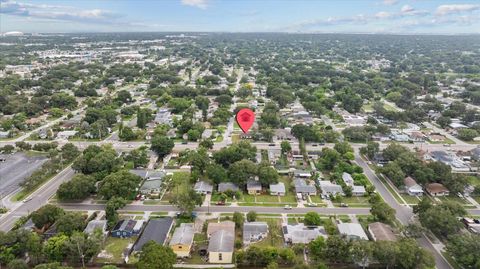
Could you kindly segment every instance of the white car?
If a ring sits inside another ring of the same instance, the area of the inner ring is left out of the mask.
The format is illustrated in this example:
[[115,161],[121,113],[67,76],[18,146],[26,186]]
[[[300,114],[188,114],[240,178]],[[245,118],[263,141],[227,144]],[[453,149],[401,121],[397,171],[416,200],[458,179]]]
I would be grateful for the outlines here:
[[293,207],[289,205],[285,205],[284,208],[286,210],[291,210],[292,208]]
[[33,199],[30,197],[25,199],[21,202],[26,203],[28,202]]

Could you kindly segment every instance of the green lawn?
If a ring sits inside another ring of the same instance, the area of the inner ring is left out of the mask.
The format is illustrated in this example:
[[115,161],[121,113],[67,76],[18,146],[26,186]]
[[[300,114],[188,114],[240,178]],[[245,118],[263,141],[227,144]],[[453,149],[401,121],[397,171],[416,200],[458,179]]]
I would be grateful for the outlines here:
[[282,232],[281,223],[281,219],[275,219],[269,218],[271,219],[260,220],[262,221],[266,221],[269,227],[269,232],[266,238],[258,242],[252,244],[252,245],[256,245],[261,247],[272,246],[278,248],[280,248],[284,246],[283,234]]
[[162,201],[167,201],[171,200],[176,193],[181,193],[186,192],[191,185],[189,181],[190,179],[190,174],[187,172],[176,172],[173,174],[172,181],[172,186],[165,194],[162,198]]
[[106,258],[96,258],[96,262],[101,263],[123,263],[123,259],[122,255],[124,250],[126,249],[129,244],[133,244],[135,241],[137,237],[125,238],[120,238],[108,237],[105,242],[104,247],[105,251],[112,257]]
[[465,206],[471,206],[471,203],[464,199],[460,197],[453,195],[448,195],[450,196],[439,197],[435,197],[442,201],[454,201],[459,203]]
[[257,195],[256,197],[256,201],[259,202],[275,203],[279,202],[279,200],[277,196],[267,195]]
[[420,201],[416,196],[412,196],[407,194],[400,194],[403,199],[409,204],[418,204],[419,200]]

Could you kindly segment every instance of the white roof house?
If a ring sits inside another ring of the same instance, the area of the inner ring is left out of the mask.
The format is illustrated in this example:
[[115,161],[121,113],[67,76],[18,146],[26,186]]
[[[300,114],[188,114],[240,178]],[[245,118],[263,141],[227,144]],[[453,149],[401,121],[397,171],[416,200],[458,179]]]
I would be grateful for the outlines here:
[[414,179],[410,177],[406,177],[404,180],[405,189],[408,194],[412,196],[419,196],[423,195],[423,191],[422,187],[418,184],[417,183]]
[[327,180],[322,180],[324,181],[318,181],[319,184],[323,195],[335,195],[339,194],[344,195],[343,190],[341,186],[333,183]]
[[276,184],[270,184],[269,188],[270,190],[270,194],[273,195],[278,195],[282,196],[286,194],[286,191],[285,186],[283,182],[280,182]]
[[268,232],[268,224],[265,222],[245,222],[243,226],[243,243],[246,244],[259,241],[263,239],[267,236]]
[[365,232],[360,224],[356,223],[341,223],[337,225],[340,234],[345,235],[346,235],[348,239],[353,240],[368,240],[368,238]]
[[342,180],[344,181],[347,186],[353,186],[354,184],[354,180],[351,175],[351,174],[344,172],[343,172],[342,176]]
[[285,242],[293,244],[306,244],[314,240],[320,236],[324,237],[324,238],[328,237],[326,232],[323,226],[309,227],[306,226],[302,223],[294,225],[282,225],[282,229],[284,236]]
[[354,185],[352,188],[352,195],[357,196],[362,196],[366,194],[366,190],[364,186],[358,185]]
[[194,189],[197,193],[206,194],[212,193],[213,189],[213,187],[210,183],[203,181],[199,181],[195,183],[194,188]]

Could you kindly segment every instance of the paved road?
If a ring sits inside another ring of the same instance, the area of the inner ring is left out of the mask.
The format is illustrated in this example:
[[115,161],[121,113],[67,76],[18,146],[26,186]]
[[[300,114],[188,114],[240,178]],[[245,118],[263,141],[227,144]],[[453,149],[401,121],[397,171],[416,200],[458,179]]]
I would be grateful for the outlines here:
[[31,200],[25,203],[20,203],[8,213],[4,215],[0,218],[0,231],[6,231],[10,230],[13,226],[16,220],[22,216],[25,216],[32,212],[36,210],[47,203],[49,198],[53,196],[58,188],[60,184],[71,179],[74,174],[74,170],[69,166],[58,174],[44,185],[36,191],[29,196]]
[[[370,180],[374,185],[376,189],[387,203],[396,210],[396,216],[399,221],[404,225],[408,224],[414,215],[411,208],[407,206],[400,205],[390,192],[387,189],[376,175],[374,171],[370,169],[367,163],[356,153],[355,161],[363,168],[365,174]],[[442,255],[442,254],[437,251],[432,244],[424,234],[422,237],[417,240],[420,245],[426,249],[431,252],[435,259],[436,268],[441,269],[447,269],[452,268]]]
[[[341,215],[354,214],[369,214],[369,208],[334,208],[316,207],[294,208],[287,210],[282,207],[265,207],[257,206],[253,207],[249,206],[203,206],[195,209],[195,212],[200,212],[204,213],[208,212],[223,213],[231,213],[236,211],[245,213],[253,210],[259,213],[286,213],[293,214],[297,213],[302,214],[309,212],[314,211],[320,214],[337,214]],[[130,204],[119,210],[119,212],[138,211],[151,211],[156,212],[175,211],[179,211],[175,206],[167,205],[138,205]],[[58,205],[66,210],[78,210],[82,211],[97,210],[104,210],[106,205],[100,204],[73,204],[63,203]]]

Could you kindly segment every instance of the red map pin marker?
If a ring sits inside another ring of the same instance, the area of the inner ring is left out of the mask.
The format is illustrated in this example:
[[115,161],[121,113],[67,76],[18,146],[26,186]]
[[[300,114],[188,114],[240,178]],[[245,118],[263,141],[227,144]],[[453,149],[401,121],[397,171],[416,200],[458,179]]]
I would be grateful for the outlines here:
[[236,120],[238,124],[244,133],[247,133],[253,124],[255,119],[255,115],[253,111],[247,108],[243,108],[238,112],[236,116]]

